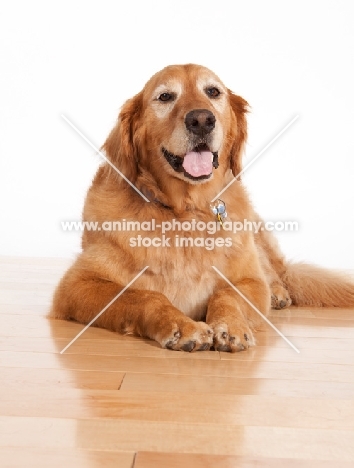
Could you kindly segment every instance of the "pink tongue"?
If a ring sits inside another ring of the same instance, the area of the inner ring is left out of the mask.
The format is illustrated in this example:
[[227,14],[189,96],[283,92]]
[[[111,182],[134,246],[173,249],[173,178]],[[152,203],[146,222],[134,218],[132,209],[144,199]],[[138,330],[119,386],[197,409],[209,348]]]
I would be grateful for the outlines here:
[[186,172],[194,177],[198,177],[204,175],[209,175],[212,171],[212,166],[213,156],[211,152],[207,151],[199,152],[201,153],[192,151],[187,153],[184,158],[182,165]]

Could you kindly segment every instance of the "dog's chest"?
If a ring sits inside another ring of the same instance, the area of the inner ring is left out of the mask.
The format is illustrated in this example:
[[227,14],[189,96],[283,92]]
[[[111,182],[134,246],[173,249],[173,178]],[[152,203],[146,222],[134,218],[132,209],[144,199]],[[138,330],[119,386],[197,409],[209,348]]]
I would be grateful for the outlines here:
[[220,265],[220,261],[223,257],[220,251],[217,259],[215,253],[216,252],[206,251],[204,247],[189,249],[175,248],[168,251],[157,251],[155,256],[149,256],[149,274],[144,276],[145,288],[161,292],[170,300],[172,304],[188,316],[196,320],[204,318],[206,311],[208,301],[215,289],[218,278],[216,273],[212,266],[216,264]]

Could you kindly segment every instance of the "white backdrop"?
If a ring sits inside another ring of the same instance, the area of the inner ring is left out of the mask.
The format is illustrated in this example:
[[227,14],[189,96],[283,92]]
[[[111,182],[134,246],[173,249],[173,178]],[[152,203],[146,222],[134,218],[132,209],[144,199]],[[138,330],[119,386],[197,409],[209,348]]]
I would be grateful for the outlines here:
[[59,115],[66,114],[98,147],[103,143],[115,120],[122,103],[138,91],[152,74],[168,64],[193,62],[205,65],[215,71],[228,87],[248,100],[253,109],[249,117],[249,139],[245,161],[251,160],[297,113],[300,119],[246,172],[245,181],[256,207],[267,220],[297,220],[301,226],[299,232],[279,234],[280,243],[289,258],[309,261],[329,267],[354,269],[353,233],[354,119],[354,53],[353,2],[347,1],[203,0],[95,2],[70,0],[57,2],[23,1],[6,2],[2,7],[0,22],[0,151],[1,255],[48,256],[72,257],[79,250],[80,234],[63,232],[59,221],[80,219],[85,193],[100,161],[93,151],[67,124]]

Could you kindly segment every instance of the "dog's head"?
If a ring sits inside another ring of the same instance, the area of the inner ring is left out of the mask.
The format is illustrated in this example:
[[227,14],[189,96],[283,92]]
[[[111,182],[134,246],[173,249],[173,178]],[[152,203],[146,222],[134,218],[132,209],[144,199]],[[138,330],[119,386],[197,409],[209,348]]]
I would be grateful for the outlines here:
[[168,66],[153,76],[141,92],[124,104],[120,113],[116,127],[112,131],[103,147],[113,164],[134,183],[140,171],[147,171],[158,180],[162,173],[166,174],[190,184],[206,183],[213,179],[213,172],[218,171],[224,175],[230,168],[235,177],[241,170],[241,161],[243,149],[247,134],[246,115],[248,105],[246,101],[229,90],[213,72],[199,65],[189,64]]

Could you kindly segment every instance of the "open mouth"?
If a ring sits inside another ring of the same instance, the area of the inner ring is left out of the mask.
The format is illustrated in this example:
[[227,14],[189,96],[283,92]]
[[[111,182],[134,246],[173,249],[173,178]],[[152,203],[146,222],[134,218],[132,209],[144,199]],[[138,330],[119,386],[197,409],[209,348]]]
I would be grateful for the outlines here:
[[207,179],[211,177],[213,168],[217,168],[219,166],[218,159],[218,152],[211,152],[209,148],[205,143],[197,146],[183,157],[175,155],[162,147],[162,152],[166,160],[175,171],[184,174],[184,176],[195,181]]

